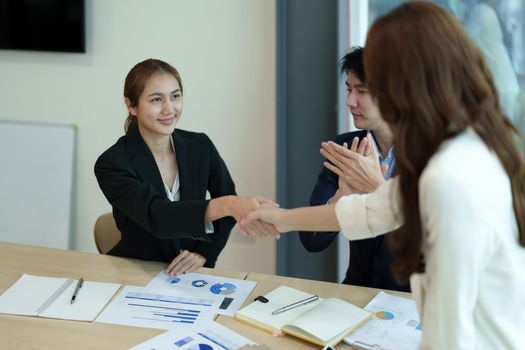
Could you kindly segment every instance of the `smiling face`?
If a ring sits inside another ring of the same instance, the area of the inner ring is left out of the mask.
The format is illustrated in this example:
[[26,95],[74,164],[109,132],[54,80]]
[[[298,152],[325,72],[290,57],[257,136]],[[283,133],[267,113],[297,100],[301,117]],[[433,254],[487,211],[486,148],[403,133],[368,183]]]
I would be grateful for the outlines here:
[[346,104],[353,117],[355,127],[361,129],[366,129],[374,131],[378,128],[387,127],[386,124],[382,118],[378,107],[370,94],[366,85],[353,73],[349,72],[346,80],[347,92],[347,97]]
[[174,132],[177,121],[179,120],[183,109],[183,103],[181,87],[178,81],[172,74],[166,73],[159,73],[150,77],[146,83],[143,91],[136,106],[132,106],[130,100],[126,98],[126,104],[131,115],[136,117],[141,135],[145,138],[157,138],[160,136],[169,136]]

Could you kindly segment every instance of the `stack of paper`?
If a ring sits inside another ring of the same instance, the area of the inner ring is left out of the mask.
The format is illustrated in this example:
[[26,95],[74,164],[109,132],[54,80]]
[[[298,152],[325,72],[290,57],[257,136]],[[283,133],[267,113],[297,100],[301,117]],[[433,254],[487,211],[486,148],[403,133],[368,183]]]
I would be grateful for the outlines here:
[[168,349],[186,350],[203,349],[236,349],[244,345],[255,343],[213,321],[217,313],[228,314],[236,311],[254,287],[256,282],[224,278],[216,276],[192,273],[186,275],[170,277],[161,271],[146,287],[126,286],[120,292],[95,321],[100,322],[142,327],[164,329],[169,331],[134,347],[135,350]]
[[422,334],[422,326],[419,321],[416,305],[414,301],[404,298],[391,295],[384,292],[379,292],[377,296],[364,308],[374,314],[370,320],[348,337],[344,341],[354,347],[362,349],[379,350],[414,350],[418,349]]

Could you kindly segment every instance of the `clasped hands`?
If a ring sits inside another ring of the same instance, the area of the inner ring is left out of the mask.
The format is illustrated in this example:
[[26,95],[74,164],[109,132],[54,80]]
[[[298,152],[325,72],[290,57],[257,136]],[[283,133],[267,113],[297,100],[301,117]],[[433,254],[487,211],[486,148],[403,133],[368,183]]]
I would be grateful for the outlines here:
[[[356,136],[353,140],[349,149],[347,143],[340,145],[331,141],[322,143],[320,152],[327,160],[322,164],[328,169],[338,175],[338,189],[329,202],[334,203],[342,196],[354,193],[364,193],[373,192],[384,180],[382,174],[387,170],[387,166],[380,166],[370,135],[360,141]],[[291,210],[282,209],[271,200],[261,197],[227,196],[226,201],[226,212],[236,220],[242,233],[246,236],[263,237],[272,237],[279,239],[281,233],[295,230],[296,226],[293,215],[289,215]],[[191,272],[200,267],[204,266],[206,259],[198,253],[183,250],[167,267],[166,271],[170,276]]]
[[233,202],[231,208],[232,215],[237,222],[237,224],[243,234],[256,237],[273,237],[277,239],[280,239],[280,234],[273,225],[258,219],[252,219],[242,225],[241,223],[252,213],[262,209],[278,209],[279,205],[271,200],[263,197],[242,197],[238,196]]
[[[355,136],[349,148],[347,143],[340,145],[332,141],[322,143],[320,152],[327,160],[323,164],[326,168],[338,175],[338,188],[334,196],[330,198],[329,203],[334,203],[342,196],[357,193],[367,193],[375,191],[384,181],[383,175],[387,170],[387,165],[380,165],[378,156],[370,134],[361,140]],[[260,207],[249,213],[238,223],[245,236],[273,236],[279,238],[279,233],[291,231],[295,229],[294,218],[288,210],[279,208],[274,205],[261,205]]]
[[[279,206],[272,201],[263,197],[249,197],[229,195],[229,196],[220,197],[221,203],[222,216],[232,216],[238,223],[250,213],[260,208],[276,208]],[[197,252],[182,250],[171,262],[165,270],[168,275],[173,276],[192,272],[199,268],[204,266],[206,262],[206,258]],[[266,223],[260,220],[252,220],[247,224],[244,229],[250,232],[252,236],[262,237],[269,236],[279,239],[279,233],[272,224]]]

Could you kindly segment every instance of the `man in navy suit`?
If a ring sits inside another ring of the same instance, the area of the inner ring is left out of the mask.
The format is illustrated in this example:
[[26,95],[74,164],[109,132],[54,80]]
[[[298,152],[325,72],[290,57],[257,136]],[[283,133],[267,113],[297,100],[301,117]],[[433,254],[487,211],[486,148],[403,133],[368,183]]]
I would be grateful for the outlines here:
[[[361,153],[357,166],[353,168],[352,173],[346,173],[326,161],[325,166],[319,175],[318,180],[310,199],[310,206],[319,205],[337,201],[341,196],[354,192],[372,192],[386,179],[391,177],[395,168],[395,162],[393,148],[393,137],[389,127],[380,114],[379,109],[368,92],[363,65],[363,48],[355,47],[341,59],[341,73],[346,74],[347,98],[346,103],[353,117],[354,124],[360,131],[349,132],[339,135],[334,139],[335,143],[348,147]],[[405,291],[409,291],[409,285],[399,285],[394,279],[391,271],[392,257],[388,249],[384,234],[375,238],[349,242],[350,256],[348,269],[343,283],[376,288]],[[310,252],[318,252],[327,248],[336,237],[338,232],[328,233],[300,232],[300,239],[304,247]],[[369,134],[368,141],[371,150],[370,155],[366,155],[361,140]],[[352,178],[361,180],[355,181],[347,182]],[[378,171],[380,165],[383,176]],[[330,158],[323,150],[322,154]],[[336,172],[344,176],[339,177]]]

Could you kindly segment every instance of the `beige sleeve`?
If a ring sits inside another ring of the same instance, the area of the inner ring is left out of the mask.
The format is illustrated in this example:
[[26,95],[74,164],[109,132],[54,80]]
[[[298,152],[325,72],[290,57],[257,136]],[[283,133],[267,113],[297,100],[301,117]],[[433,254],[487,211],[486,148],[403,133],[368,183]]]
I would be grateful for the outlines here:
[[399,203],[399,185],[397,177],[387,181],[378,188],[375,192],[367,194],[358,194],[341,197],[336,205],[336,215],[342,231],[347,239],[352,240],[366,239],[390,232],[398,228],[403,224],[403,220],[398,213]]

